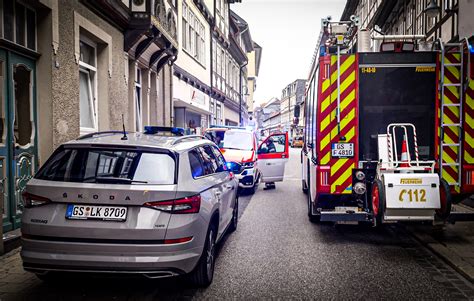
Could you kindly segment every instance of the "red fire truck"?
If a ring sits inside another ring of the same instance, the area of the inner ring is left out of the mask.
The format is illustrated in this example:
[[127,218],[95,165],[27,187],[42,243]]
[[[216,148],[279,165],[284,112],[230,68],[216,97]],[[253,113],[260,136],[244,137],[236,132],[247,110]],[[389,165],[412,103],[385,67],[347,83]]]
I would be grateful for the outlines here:
[[[417,41],[401,36],[385,36],[378,52],[355,51],[351,45],[356,34],[361,35],[356,16],[347,22],[332,22],[328,19],[323,20],[319,47],[310,72],[305,100],[305,126],[304,145],[301,156],[302,168],[302,190],[308,194],[308,215],[311,221],[366,222],[378,225],[386,222],[403,221],[421,221],[439,219],[446,221],[470,220],[474,215],[453,209],[453,204],[474,193],[474,85],[471,41],[466,39],[450,44],[434,43],[432,51],[415,51]],[[358,43],[363,43],[361,37],[357,37]]]

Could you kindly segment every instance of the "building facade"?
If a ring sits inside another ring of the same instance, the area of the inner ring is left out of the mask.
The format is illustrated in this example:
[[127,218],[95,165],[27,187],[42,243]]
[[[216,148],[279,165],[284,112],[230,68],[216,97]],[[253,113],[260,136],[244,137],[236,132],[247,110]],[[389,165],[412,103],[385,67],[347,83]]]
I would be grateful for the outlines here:
[[212,29],[212,46],[211,50],[212,62],[212,95],[211,104],[212,116],[211,123],[218,125],[239,125],[241,116],[241,81],[240,79],[241,69],[246,63],[246,57],[242,50],[238,41],[239,37],[239,30],[235,23],[231,20],[230,11],[230,4],[236,2],[231,0],[216,0],[214,8],[215,25]]
[[282,130],[288,132],[291,137],[301,132],[300,120],[295,118],[295,107],[298,106],[298,111],[300,106],[304,101],[305,90],[306,80],[298,79],[286,86],[282,91],[280,106],[281,118],[281,126]]
[[4,233],[19,228],[23,204],[21,195],[26,183],[57,146],[83,134],[106,130],[122,130],[123,123],[129,131],[141,131],[146,124],[171,125],[171,67],[177,56],[176,21],[176,1],[160,0],[34,0],[28,1],[0,0],[0,96],[2,116],[0,151],[0,181],[3,185],[0,203]]
[[178,58],[173,67],[175,79],[173,83],[174,113],[174,125],[186,128],[190,128],[192,132],[201,132],[210,125],[238,125],[248,118],[246,99],[243,99],[246,89],[247,72],[246,67],[248,59],[246,54],[249,48],[246,35],[250,36],[248,29],[244,32],[231,15],[230,5],[235,2],[240,2],[233,0],[181,0],[181,4],[178,10],[178,40],[180,41]]
[[[425,49],[430,49],[433,42],[439,39],[445,43],[458,41],[464,37],[469,38],[473,35],[474,20],[472,18],[472,13],[474,10],[474,1],[450,0],[406,0],[396,1],[374,0],[348,0],[340,20],[348,21],[351,15],[355,15],[359,17],[361,23],[360,28],[367,29],[373,31],[377,25],[381,32],[385,34],[396,35],[426,35],[426,44],[417,45]],[[425,12],[428,7],[433,7],[437,12],[433,18]],[[378,51],[379,44],[371,40],[371,45],[372,51]]]
[[254,116],[254,105],[255,103],[254,94],[257,88],[257,80],[259,73],[262,54],[262,47],[254,41],[253,44],[253,50],[247,53],[248,60],[247,73],[247,103],[249,116]]
[[181,0],[178,6],[178,33],[179,47],[178,58],[173,67],[173,74],[175,78],[173,82],[173,99],[174,111],[173,125],[189,129],[193,132],[199,133],[208,126],[211,112],[210,109],[210,96],[211,92],[210,71],[211,67],[210,52],[210,29],[214,19],[212,13],[203,1]]
[[263,135],[267,135],[273,132],[282,130],[281,123],[281,114],[280,110],[281,106],[281,102],[280,99],[274,97],[267,102],[261,105],[261,109],[259,109],[258,118],[257,123],[261,124],[261,128],[259,125],[259,128]]

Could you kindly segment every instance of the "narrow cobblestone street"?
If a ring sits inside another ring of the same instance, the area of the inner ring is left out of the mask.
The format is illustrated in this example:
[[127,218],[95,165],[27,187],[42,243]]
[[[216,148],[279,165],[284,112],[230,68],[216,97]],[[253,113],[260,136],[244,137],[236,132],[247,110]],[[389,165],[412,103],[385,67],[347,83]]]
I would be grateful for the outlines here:
[[275,190],[263,190],[262,186],[254,196],[244,196],[240,198],[241,214],[238,230],[225,238],[220,247],[213,284],[207,289],[197,290],[190,287],[184,279],[151,280],[90,277],[84,278],[65,278],[55,283],[43,283],[32,274],[23,271],[18,249],[0,258],[0,300],[147,300],[170,299],[268,299],[272,298],[295,299],[395,299],[405,300],[436,299],[467,300],[474,297],[474,287],[448,265],[418,243],[402,226],[387,226],[379,231],[373,228],[348,225],[312,224],[307,220],[305,197],[300,188],[299,149],[292,149],[284,183],[278,183]]

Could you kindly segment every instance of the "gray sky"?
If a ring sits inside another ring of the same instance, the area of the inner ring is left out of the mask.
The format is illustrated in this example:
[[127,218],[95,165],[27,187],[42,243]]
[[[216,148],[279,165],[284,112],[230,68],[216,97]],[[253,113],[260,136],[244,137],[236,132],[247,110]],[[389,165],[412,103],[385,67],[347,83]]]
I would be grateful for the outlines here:
[[254,98],[257,104],[267,101],[273,97],[281,98],[281,90],[294,80],[299,78],[306,79],[309,71],[311,60],[319,34],[321,18],[331,15],[334,20],[338,20],[342,14],[346,1],[342,0],[242,0],[242,3],[231,4],[231,9],[233,10],[249,23],[252,39],[260,45],[263,49],[259,75],[257,81],[257,88]]

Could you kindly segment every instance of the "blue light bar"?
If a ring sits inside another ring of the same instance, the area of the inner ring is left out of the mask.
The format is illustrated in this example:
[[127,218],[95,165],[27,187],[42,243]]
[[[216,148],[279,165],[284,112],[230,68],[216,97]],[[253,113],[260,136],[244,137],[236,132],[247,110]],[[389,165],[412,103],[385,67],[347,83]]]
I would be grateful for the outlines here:
[[153,134],[166,133],[170,133],[177,136],[184,136],[184,130],[183,128],[175,127],[171,127],[153,126],[145,126],[144,129],[144,134]]

